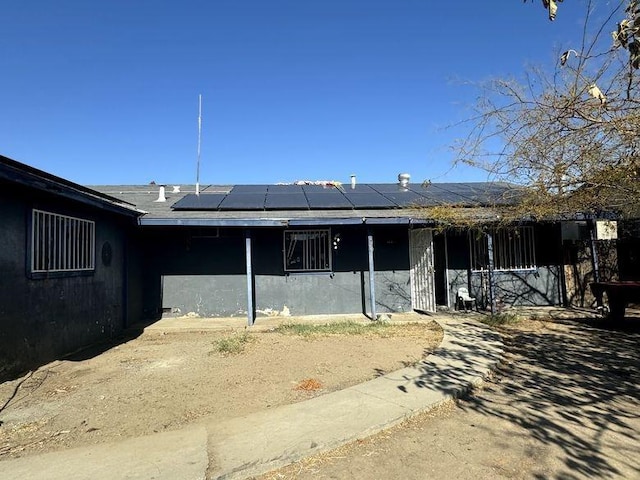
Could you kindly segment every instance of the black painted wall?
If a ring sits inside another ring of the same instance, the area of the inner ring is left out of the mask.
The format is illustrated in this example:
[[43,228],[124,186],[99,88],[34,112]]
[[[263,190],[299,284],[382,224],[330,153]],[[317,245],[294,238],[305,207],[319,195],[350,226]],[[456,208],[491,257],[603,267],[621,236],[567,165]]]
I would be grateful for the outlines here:
[[[6,377],[38,366],[88,345],[113,338],[122,332],[127,322],[133,322],[141,316],[141,302],[137,299],[142,286],[138,269],[125,267],[126,260],[138,258],[134,243],[129,245],[135,225],[133,218],[122,217],[77,203],[9,184],[0,184],[0,217],[2,221],[0,234],[0,377]],[[31,278],[27,263],[32,208],[94,220],[96,224],[96,268],[93,274],[82,276],[68,276],[44,278]],[[111,245],[112,256],[110,266],[102,265],[101,250],[106,241]],[[135,300],[128,305],[129,297]]]

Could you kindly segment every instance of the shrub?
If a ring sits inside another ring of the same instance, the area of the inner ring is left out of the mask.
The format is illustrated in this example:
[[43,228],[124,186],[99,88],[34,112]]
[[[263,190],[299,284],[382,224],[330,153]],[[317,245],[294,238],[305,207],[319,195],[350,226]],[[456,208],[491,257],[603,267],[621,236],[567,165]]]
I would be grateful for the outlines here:
[[244,332],[240,334],[235,334],[215,341],[216,351],[225,355],[238,354],[243,352],[247,343],[248,343],[254,340],[248,332]]
[[501,326],[505,325],[519,323],[520,319],[517,314],[513,313],[503,313],[505,312],[491,315],[480,320],[484,323],[491,326]]

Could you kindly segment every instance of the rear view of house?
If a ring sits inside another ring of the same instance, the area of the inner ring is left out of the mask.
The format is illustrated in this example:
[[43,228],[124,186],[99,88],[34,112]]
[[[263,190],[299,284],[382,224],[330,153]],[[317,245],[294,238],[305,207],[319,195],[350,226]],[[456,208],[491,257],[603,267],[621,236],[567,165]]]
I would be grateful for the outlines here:
[[[84,187],[0,156],[0,246],[0,376],[37,366],[90,344],[111,339],[139,320],[155,321],[163,315],[214,317],[245,316],[250,326],[262,315],[363,314],[374,320],[380,313],[414,311],[429,312],[456,308],[458,291],[467,291],[469,305],[487,308],[493,299],[497,305],[567,305],[577,280],[567,264],[574,241],[566,238],[571,229],[559,221],[523,221],[505,227],[496,222],[493,207],[508,198],[514,187],[503,183],[447,183],[411,184],[406,174],[391,183],[365,184],[316,181],[274,185],[205,185],[201,186],[123,185]],[[442,223],[429,215],[429,207],[469,209],[482,218],[476,227],[442,229]]]
[[514,187],[503,183],[470,183],[412,184],[403,176],[396,183],[342,185],[335,182],[298,182],[276,185],[203,186],[196,195],[194,186],[100,186],[95,189],[131,203],[148,213],[140,218],[140,234],[145,253],[146,311],[152,315],[247,316],[251,325],[259,315],[289,314],[298,315],[362,313],[372,318],[384,312],[434,311],[439,307],[454,308],[458,288],[468,288],[483,307],[489,302],[488,241],[492,241],[494,284],[500,302],[518,305],[554,305],[562,303],[562,256],[559,224],[527,222],[508,229],[439,229],[434,219],[427,218],[425,207],[452,206],[488,211]]

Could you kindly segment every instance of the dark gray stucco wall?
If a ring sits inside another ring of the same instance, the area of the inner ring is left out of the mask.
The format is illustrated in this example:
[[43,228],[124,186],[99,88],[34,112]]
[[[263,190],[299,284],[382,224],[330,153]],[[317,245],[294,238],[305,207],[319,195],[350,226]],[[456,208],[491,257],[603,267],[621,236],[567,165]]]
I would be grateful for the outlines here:
[[[271,315],[302,315],[362,313],[370,309],[368,272],[337,272],[332,276],[327,274],[309,275],[259,275],[255,277],[256,312],[258,316]],[[242,275],[169,275],[163,277],[163,307],[175,315],[197,315],[203,317],[247,316],[246,276]],[[411,311],[409,275],[407,271],[387,271],[375,273],[377,311],[381,313]]]
[[[258,315],[284,314],[299,315],[361,313],[369,310],[369,294],[367,248],[367,231],[363,228],[343,226],[331,228],[332,236],[340,235],[339,248],[333,252],[333,272],[314,274],[286,273],[283,264],[283,229],[252,230],[253,266],[255,277],[255,302]],[[162,278],[162,308],[179,315],[193,313],[203,316],[246,316],[247,298],[243,231],[217,231],[218,239],[208,235],[206,230],[190,231],[184,230],[161,233],[157,230],[155,253]],[[375,248],[374,253],[377,312],[407,311],[411,310],[408,255],[408,237],[406,228],[381,227],[373,231]]]
[[[562,301],[562,252],[559,225],[549,224],[541,224],[534,227],[537,269],[529,271],[494,271],[496,290],[495,295],[498,306],[543,306],[560,305]],[[467,232],[453,232],[448,234],[449,268],[448,273],[451,302],[455,302],[457,290],[462,287],[469,288],[471,295],[477,298],[480,307],[488,306],[489,299],[488,273],[471,272],[468,236]]]
[[[0,232],[0,316],[0,377],[43,364],[87,345],[112,338],[122,331],[127,317],[124,267],[126,234],[128,227],[119,218],[77,204],[5,184],[0,195],[0,216],[4,224]],[[27,266],[31,211],[33,207],[48,211],[96,221],[96,268],[94,274],[83,276],[68,276],[45,278],[31,278]],[[111,245],[112,258],[110,266],[102,265],[101,250],[106,241]],[[132,309],[129,314],[136,315]]]
[[[174,314],[183,315],[192,312],[201,316],[245,316],[247,307],[244,231],[237,229],[158,229],[145,230],[145,250],[148,254],[145,272],[151,276],[146,283],[148,311],[174,310]],[[280,314],[303,315],[369,312],[369,296],[367,248],[367,230],[363,227],[333,226],[331,233],[340,236],[341,242],[333,257],[333,273],[311,274],[286,273],[283,266],[283,229],[256,229],[251,232],[255,281],[255,304],[258,315]],[[497,297],[502,305],[553,305],[561,303],[561,256],[559,226],[538,224],[535,228],[537,269],[529,272],[496,272]],[[377,312],[411,311],[407,227],[379,226],[373,230]],[[468,235],[466,231],[447,232],[447,258],[444,262],[444,235],[435,235],[436,298],[439,305],[446,305],[448,288],[449,307],[453,309],[457,288],[468,287],[483,307],[488,300],[486,275],[470,271]]]

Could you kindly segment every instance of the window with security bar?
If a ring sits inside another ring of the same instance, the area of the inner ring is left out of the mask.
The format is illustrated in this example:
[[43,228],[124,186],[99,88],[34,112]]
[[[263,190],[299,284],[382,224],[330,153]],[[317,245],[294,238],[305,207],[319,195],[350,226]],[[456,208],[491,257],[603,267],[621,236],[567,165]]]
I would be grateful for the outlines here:
[[[493,244],[493,256],[494,270],[500,271],[533,270],[537,268],[535,256],[535,247],[533,227],[527,226],[508,228],[492,230]],[[488,271],[488,242],[486,234],[478,232],[470,232],[470,245],[471,267],[473,271]]]
[[332,265],[331,257],[332,257],[331,238],[330,229],[321,229],[317,230],[285,230],[284,235],[284,269],[288,272],[324,272],[331,271]]
[[90,272],[95,269],[95,222],[84,219],[34,209],[32,213],[31,244],[31,257],[30,265],[31,273],[55,273]]

